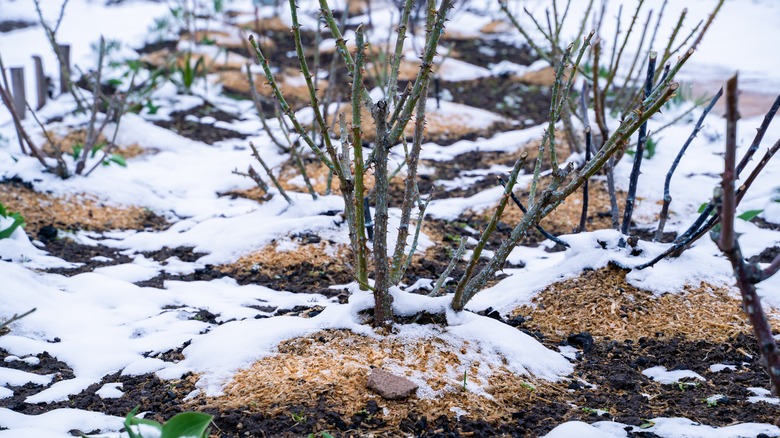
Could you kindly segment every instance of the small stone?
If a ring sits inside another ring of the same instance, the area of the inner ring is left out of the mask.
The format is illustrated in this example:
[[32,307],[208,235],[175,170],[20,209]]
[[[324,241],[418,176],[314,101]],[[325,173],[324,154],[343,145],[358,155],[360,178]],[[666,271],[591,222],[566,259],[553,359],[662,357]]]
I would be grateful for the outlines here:
[[404,377],[398,376],[379,369],[374,368],[369,375],[367,387],[377,392],[383,399],[394,400],[407,398],[418,389],[418,385],[412,381]]

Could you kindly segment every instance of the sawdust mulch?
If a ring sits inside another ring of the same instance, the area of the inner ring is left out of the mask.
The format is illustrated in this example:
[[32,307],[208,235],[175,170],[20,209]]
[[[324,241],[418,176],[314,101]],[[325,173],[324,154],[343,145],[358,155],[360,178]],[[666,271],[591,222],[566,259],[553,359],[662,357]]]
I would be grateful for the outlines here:
[[[293,414],[287,410],[292,406],[315,406],[319,403],[333,408],[342,415],[354,415],[363,409],[368,401],[375,400],[384,411],[381,416],[387,427],[373,432],[398,431],[398,425],[410,412],[425,413],[429,418],[462,414],[490,422],[511,421],[511,414],[521,406],[547,401],[544,392],[560,392],[549,383],[538,382],[526,376],[518,376],[504,369],[498,370],[486,380],[477,376],[478,363],[463,363],[458,356],[470,346],[455,347],[435,338],[412,341],[389,337],[374,338],[356,334],[346,330],[325,330],[312,335],[283,342],[278,348],[278,354],[260,360],[248,368],[237,373],[220,397],[197,400],[205,405],[222,409],[242,408],[249,412],[262,412],[266,415]],[[435,393],[435,397],[414,397],[401,401],[384,400],[365,388],[370,367],[389,367],[398,366],[407,370],[407,375],[422,376],[428,386],[427,391]],[[481,385],[487,396],[471,389]],[[462,379],[466,372],[466,390]]]
[[568,335],[588,331],[596,338],[608,338],[616,340],[637,340],[643,337],[651,338],[680,336],[692,340],[724,341],[741,333],[752,333],[752,329],[741,307],[741,300],[725,287],[717,287],[704,283],[686,286],[683,294],[668,293],[658,296],[630,285],[626,280],[626,272],[611,266],[594,271],[587,271],[575,278],[550,285],[533,298],[533,305],[525,305],[513,310],[512,315],[526,318],[525,327],[534,330],[538,330],[555,341],[565,339]]
[[97,199],[85,195],[67,196],[57,196],[46,193],[39,193],[21,184],[11,183],[0,184],[0,200],[9,210],[20,212],[28,224],[24,227],[29,234],[34,235],[44,226],[51,225],[59,229],[73,231],[77,230],[100,231],[119,229],[139,229],[152,228],[161,229],[167,226],[165,219],[145,208],[137,206],[123,207],[108,205]]

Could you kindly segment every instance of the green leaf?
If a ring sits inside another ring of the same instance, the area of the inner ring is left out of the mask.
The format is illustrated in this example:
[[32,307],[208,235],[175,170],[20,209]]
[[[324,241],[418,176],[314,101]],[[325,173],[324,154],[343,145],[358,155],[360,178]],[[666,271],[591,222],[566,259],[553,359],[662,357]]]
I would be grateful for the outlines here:
[[639,425],[640,429],[647,429],[652,427],[656,424],[654,422],[647,420],[640,426]]
[[126,417],[124,423],[126,431],[128,434],[129,438],[143,438],[140,434],[135,432],[131,427],[143,424],[153,427],[162,432],[162,426],[157,422],[150,420],[146,420],[141,418],[137,418],[136,416],[140,407],[140,405],[134,408]]
[[183,412],[175,416],[166,422],[162,427],[162,432],[160,438],[172,438],[193,437],[204,438],[208,436],[208,428],[214,416],[197,412]]
[[737,216],[739,218],[746,221],[749,221],[757,216],[764,211],[763,210],[763,209],[759,210],[748,210]]
[[126,161],[124,157],[118,154],[112,154],[103,161],[104,166],[105,165],[109,165],[110,163],[114,163],[119,165],[123,167],[127,167],[127,165]]
[[322,438],[335,438],[332,435],[327,432],[322,431],[320,434]]
[[5,217],[9,216],[8,215],[8,214],[5,207],[1,202],[0,204],[0,216]]
[[72,155],[74,160],[78,160],[80,156],[83,149],[83,145],[79,143],[80,144],[76,144],[73,146]]
[[17,228],[25,225],[25,221],[23,217],[19,213],[13,212],[4,217],[10,217],[14,219],[13,223],[7,228],[3,230],[0,230],[0,239],[9,238]]
[[101,142],[92,149],[90,156],[90,158],[94,158],[96,155],[106,144],[105,142]]
[[698,210],[698,213],[703,213],[708,206],[709,206],[709,202],[706,202],[701,204]]
[[644,157],[647,159],[651,159],[655,154],[656,153],[657,143],[653,138],[649,137],[646,139],[645,152]]

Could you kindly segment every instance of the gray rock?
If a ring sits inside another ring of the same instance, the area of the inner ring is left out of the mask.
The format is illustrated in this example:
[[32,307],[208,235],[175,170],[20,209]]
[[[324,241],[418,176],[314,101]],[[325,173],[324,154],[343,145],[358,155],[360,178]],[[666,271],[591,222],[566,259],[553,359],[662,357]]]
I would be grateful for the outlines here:
[[418,385],[409,379],[389,373],[375,367],[371,372],[368,378],[368,388],[373,390],[385,399],[391,400],[395,400],[407,398],[418,389]]

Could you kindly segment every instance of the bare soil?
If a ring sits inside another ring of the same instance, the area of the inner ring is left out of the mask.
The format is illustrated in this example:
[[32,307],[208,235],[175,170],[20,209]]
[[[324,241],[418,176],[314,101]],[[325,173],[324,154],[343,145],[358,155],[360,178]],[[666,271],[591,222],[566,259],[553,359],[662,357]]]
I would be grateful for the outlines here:
[[[641,427],[652,417],[683,417],[717,427],[746,421],[773,423],[780,417],[780,405],[748,402],[749,387],[767,388],[769,380],[737,300],[726,291],[704,284],[690,286],[685,294],[656,296],[629,286],[621,269],[606,268],[551,285],[539,294],[533,305],[519,307],[507,316],[489,309],[482,312],[538,339],[552,349],[567,345],[577,347],[574,372],[557,383],[544,382],[506,372],[496,372],[487,388],[490,398],[466,391],[444,378],[448,370],[468,368],[444,345],[399,345],[396,341],[368,339],[350,332],[331,330],[281,343],[276,354],[239,373],[220,398],[185,399],[195,388],[195,374],[166,382],[151,374],[130,377],[116,373],[60,403],[26,404],[25,398],[43,389],[32,384],[13,388],[14,395],[2,404],[23,414],[38,414],[66,406],[124,416],[138,404],[150,419],[164,421],[179,412],[194,409],[215,415],[212,437],[296,437],[324,431],[339,437],[411,435],[429,437],[489,436],[541,436],[562,422],[612,420]],[[70,276],[103,266],[131,262],[131,257],[109,247],[81,245],[61,235],[58,230],[164,229],[169,223],[140,207],[108,206],[94,200],[76,203],[32,190],[29,184],[16,180],[0,182],[0,201],[28,219],[27,232],[53,255],[83,266],[49,271]],[[228,276],[241,284],[255,284],[297,293],[320,293],[344,302],[349,292],[329,287],[352,282],[349,251],[315,234],[292,236],[300,250],[280,253],[274,244],[225,266],[207,266],[185,276],[163,273],[137,285],[162,288],[166,280],[201,281]],[[506,77],[440,84],[460,103],[492,111],[513,121],[486,132],[441,136],[443,145],[543,121],[548,117],[550,89]],[[493,211],[468,211],[455,221],[426,220],[424,230],[437,244],[413,262],[403,282],[410,285],[421,279],[437,280],[468,229],[483,230]],[[383,401],[364,387],[369,369],[408,354],[413,349],[410,361],[442,395],[433,399],[414,397],[405,401]],[[486,169],[494,165],[511,166],[523,150],[534,152],[533,143],[510,153],[471,151],[448,161],[423,161],[434,173],[420,177],[420,192],[427,193],[440,181],[454,180],[468,171]],[[172,114],[172,120],[156,123],[179,134],[209,144],[246,135],[192,119],[208,116],[227,123],[239,118],[207,104]],[[505,59],[527,65],[533,61],[528,48],[511,46],[497,39],[467,40],[450,38],[454,57],[485,67]],[[267,47],[272,66],[298,68],[289,31],[269,20],[256,29],[275,44]],[[663,386],[643,375],[641,371],[656,365],[696,371],[708,380]],[[588,229],[609,228],[609,202],[604,185],[594,180],[587,220]],[[579,223],[580,205],[574,197],[541,223],[554,234],[571,232]],[[4,366],[40,374],[55,374],[54,382],[74,377],[68,365],[43,352],[38,366],[19,361],[4,362]],[[496,171],[470,184],[436,191],[436,199],[470,196],[496,185]],[[510,205],[487,246],[494,249],[523,215],[515,206]],[[174,257],[193,262],[204,255],[182,246],[142,254],[159,262]],[[314,305],[285,309],[257,307],[257,319],[277,315],[314,316],[323,309]],[[103,400],[95,391],[108,382],[121,382],[123,397]],[[219,195],[244,197],[263,202],[268,195],[256,188]],[[523,238],[522,245],[537,246],[544,238],[534,229]],[[167,361],[182,360],[184,346],[156,356]],[[218,316],[203,309],[192,317],[216,325]],[[401,180],[392,183],[391,203],[401,202]],[[417,323],[444,324],[441,316],[421,315]],[[769,261],[779,252],[775,246],[756,257],[757,261]],[[711,372],[709,366],[718,363],[735,366],[733,371]],[[147,52],[173,47],[175,41],[143,48]],[[304,45],[311,48],[316,36],[304,32]],[[245,47],[230,47],[229,51],[251,57]],[[333,54],[322,53],[321,66],[328,65]],[[716,393],[725,396],[715,404],[705,401]],[[629,437],[653,437],[650,433],[630,432]],[[0,32],[18,24],[2,22]],[[458,277],[464,267],[460,264],[451,276]],[[525,201],[528,188],[516,191]],[[72,430],[75,436],[95,431]],[[0,349],[0,361],[9,355]],[[760,226],[778,227],[756,220]]]

